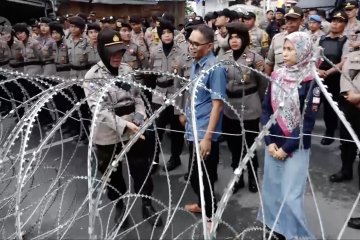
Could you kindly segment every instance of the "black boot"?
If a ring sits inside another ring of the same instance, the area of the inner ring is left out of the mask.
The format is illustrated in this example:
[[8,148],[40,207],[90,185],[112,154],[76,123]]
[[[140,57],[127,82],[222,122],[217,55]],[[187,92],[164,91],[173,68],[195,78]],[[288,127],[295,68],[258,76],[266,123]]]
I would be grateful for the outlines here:
[[235,184],[233,188],[233,194],[237,193],[240,189],[244,188],[245,184],[244,183],[244,179],[242,174],[239,179]]
[[[125,211],[125,207],[122,201],[120,199],[120,201],[116,203],[115,209],[115,213],[114,220],[116,225],[120,224],[124,215]],[[122,222],[121,228],[125,229],[128,228],[129,224],[129,221],[127,216],[126,218],[123,223]]]
[[[156,214],[156,211],[152,205],[151,200],[147,199],[145,199],[144,201],[143,199],[142,210],[142,214],[144,219],[148,219],[148,222],[153,226],[159,227],[163,225],[163,222],[161,217],[157,217],[159,216],[154,214]],[[149,218],[150,217],[152,218]]]
[[325,137],[321,140],[321,144],[326,146],[332,144],[334,141],[334,139],[331,139],[334,137],[334,133],[330,132],[326,132],[325,135]]
[[255,173],[255,177],[254,174],[251,168],[248,168],[248,185],[249,191],[253,193],[257,193],[258,192],[258,188],[256,183],[256,179],[258,179],[257,176],[257,170],[256,168],[254,169]]

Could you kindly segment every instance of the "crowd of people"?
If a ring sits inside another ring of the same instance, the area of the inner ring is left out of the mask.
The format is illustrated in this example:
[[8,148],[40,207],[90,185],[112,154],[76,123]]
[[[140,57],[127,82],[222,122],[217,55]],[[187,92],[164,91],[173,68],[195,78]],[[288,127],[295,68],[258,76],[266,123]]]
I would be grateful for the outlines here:
[[[220,66],[200,80],[211,92],[201,88],[197,90],[194,105],[202,166],[196,163],[195,138],[191,118],[191,88],[175,100],[178,108],[168,104],[155,120],[160,143],[163,138],[165,127],[170,124],[170,158],[163,167],[163,171],[172,171],[182,164],[181,154],[185,140],[190,152],[188,173],[184,177],[191,185],[198,198],[196,203],[186,204],[185,209],[196,214],[202,212],[198,171],[198,166],[203,168],[204,196],[208,230],[212,229],[212,219],[217,206],[214,191],[214,183],[218,178],[217,169],[219,161],[219,140],[225,139],[232,156],[231,168],[236,170],[247,149],[241,147],[246,144],[250,146],[254,143],[261,124],[265,125],[275,113],[275,121],[264,140],[266,144],[262,193],[264,208],[259,212],[258,219],[274,230],[274,234],[278,239],[315,238],[306,224],[303,202],[310,156],[311,137],[306,135],[300,140],[302,134],[311,134],[320,103],[324,106],[324,120],[326,128],[321,145],[333,144],[336,128],[340,129],[341,170],[329,177],[331,182],[350,181],[353,177],[353,164],[358,153],[358,149],[344,125],[335,120],[337,116],[316,85],[310,67],[312,58],[320,56],[320,49],[333,64],[323,61],[318,64],[318,73],[357,134],[360,138],[360,40],[357,36],[360,32],[360,23],[356,18],[359,8],[358,1],[347,0],[342,10],[332,12],[329,23],[324,10],[317,9],[302,9],[294,5],[267,11],[265,20],[258,23],[254,12],[241,13],[227,9],[207,13],[204,17],[193,15],[176,27],[174,16],[168,13],[149,19],[150,26],[146,28],[144,18],[133,16],[122,20],[110,15],[97,19],[96,13],[69,15],[52,19],[43,17],[31,24],[17,23],[2,29],[0,43],[0,67],[32,75],[56,76],[65,79],[85,79],[82,86],[74,85],[66,94],[75,102],[86,97],[87,104],[81,105],[80,111],[67,120],[62,128],[63,135],[70,137],[77,135],[83,143],[87,144],[90,123],[102,90],[106,85],[108,79],[140,69],[146,69],[177,74],[192,81],[205,70],[222,60],[230,60],[242,66]],[[120,83],[110,86],[98,113],[93,141],[98,161],[98,170],[103,173],[128,141],[140,128],[151,112],[156,111],[187,82],[165,75],[137,74],[128,81],[139,82],[148,87],[156,90],[157,94]],[[127,154],[135,192],[151,196],[153,187],[151,175],[147,176],[149,170],[154,174],[158,169],[160,152],[154,131],[146,131]],[[120,164],[111,175],[107,194],[110,200],[116,201],[115,222],[120,223],[125,210],[124,203],[117,198],[127,190]],[[256,153],[247,164],[248,190],[254,193],[258,192],[258,157]],[[153,226],[163,225],[161,217],[148,218],[157,214],[148,197],[142,200],[142,214]],[[59,96],[53,100],[56,107],[62,114],[73,107],[69,99]],[[13,107],[8,95],[1,91],[1,113],[8,113]],[[49,129],[55,119],[49,110],[39,117],[43,128]],[[16,86],[7,83],[13,94],[14,99],[21,102],[23,92]],[[242,174],[232,190],[234,194],[246,185]],[[24,81],[30,97],[36,95],[40,91]],[[352,218],[347,225],[360,230],[360,218]],[[280,207],[282,213],[274,226]],[[261,73],[271,76],[271,83]],[[225,98],[232,106],[224,104]],[[241,122],[233,108],[240,114]],[[129,225],[126,219],[122,227]],[[48,80],[50,85],[55,84],[53,80]]]

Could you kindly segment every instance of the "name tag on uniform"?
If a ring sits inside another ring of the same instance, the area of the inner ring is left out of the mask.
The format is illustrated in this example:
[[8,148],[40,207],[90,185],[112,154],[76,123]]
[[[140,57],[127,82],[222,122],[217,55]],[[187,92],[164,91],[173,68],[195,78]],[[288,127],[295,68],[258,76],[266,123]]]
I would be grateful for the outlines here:
[[318,97],[313,97],[313,104],[320,104],[320,98]]

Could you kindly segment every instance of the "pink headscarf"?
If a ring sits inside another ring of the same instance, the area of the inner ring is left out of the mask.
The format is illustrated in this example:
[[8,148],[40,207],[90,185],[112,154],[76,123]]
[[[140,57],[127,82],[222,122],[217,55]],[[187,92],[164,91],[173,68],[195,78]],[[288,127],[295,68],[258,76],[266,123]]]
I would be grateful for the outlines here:
[[307,33],[301,32],[295,32],[288,35],[285,39],[291,42],[295,49],[298,62],[292,66],[285,66],[273,72],[271,78],[272,82],[271,87],[271,104],[274,112],[278,109],[281,103],[284,102],[283,110],[276,118],[277,122],[281,128],[285,136],[289,136],[293,130],[299,125],[301,116],[300,107],[300,103],[298,90],[292,90],[297,87],[303,82],[311,81],[314,77],[312,76],[310,62],[313,55],[313,45],[310,37]]

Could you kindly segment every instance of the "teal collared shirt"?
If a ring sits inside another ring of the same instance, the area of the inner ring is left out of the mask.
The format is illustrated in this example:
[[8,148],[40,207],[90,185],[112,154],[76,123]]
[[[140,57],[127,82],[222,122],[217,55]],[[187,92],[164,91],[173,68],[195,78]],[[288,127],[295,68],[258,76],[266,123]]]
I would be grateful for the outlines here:
[[[226,98],[226,93],[227,73],[224,67],[220,66],[213,70],[201,80],[202,84],[213,91],[213,93],[211,93],[207,90],[201,87],[199,87],[196,93],[195,104],[195,109],[196,121],[199,139],[200,140],[204,138],[209,123],[212,106],[212,100],[217,99]],[[202,70],[205,70],[217,63],[217,59],[211,51],[209,54],[198,61],[193,60],[191,71],[190,79],[193,80],[197,77]],[[187,116],[186,127],[185,125],[186,133],[186,139],[189,141],[194,141],[193,131],[191,123],[191,110],[190,97],[189,97],[185,107],[185,112]],[[220,119],[216,127],[215,132],[212,136],[212,141],[217,141],[220,135],[222,127],[222,121],[223,113],[221,112]],[[192,92],[190,88],[190,93]]]

